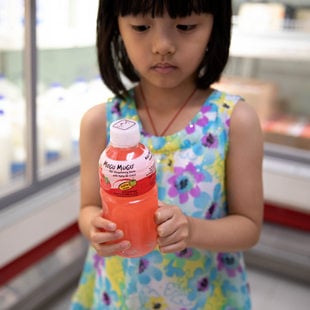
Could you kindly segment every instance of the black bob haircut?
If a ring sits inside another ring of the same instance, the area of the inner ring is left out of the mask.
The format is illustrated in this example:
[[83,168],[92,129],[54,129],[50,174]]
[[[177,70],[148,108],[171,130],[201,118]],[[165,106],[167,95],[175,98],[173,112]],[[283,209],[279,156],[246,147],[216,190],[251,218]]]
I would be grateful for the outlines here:
[[197,88],[206,89],[213,83],[219,80],[228,60],[231,35],[231,23],[232,9],[231,0],[100,0],[97,18],[97,36],[96,41],[99,70],[104,83],[110,89],[116,94],[121,96],[127,92],[121,78],[121,72],[132,82],[138,82],[140,79],[133,67],[128,57],[122,42],[118,28],[118,16],[125,16],[131,14],[135,15],[140,14],[150,14],[155,17],[162,16],[165,8],[171,18],[182,17],[188,16],[192,13],[201,14],[208,13],[213,15],[213,27],[208,45],[208,51],[198,69],[196,82]]

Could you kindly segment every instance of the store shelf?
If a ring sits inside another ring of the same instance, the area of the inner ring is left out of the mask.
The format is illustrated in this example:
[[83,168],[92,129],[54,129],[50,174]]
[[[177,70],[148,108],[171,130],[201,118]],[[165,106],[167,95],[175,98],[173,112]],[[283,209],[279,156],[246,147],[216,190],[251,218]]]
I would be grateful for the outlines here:
[[[73,29],[63,29],[60,34],[60,31],[54,31],[42,30],[37,32],[37,45],[40,50],[44,49],[45,50],[62,49],[86,47],[90,47],[95,45],[95,29],[87,29],[82,31]],[[21,51],[24,47],[24,33],[21,29],[20,31],[14,33],[13,35],[7,31],[5,32],[0,32],[0,51],[4,52],[15,51]]]
[[232,39],[230,51],[230,55],[234,57],[269,59],[274,59],[290,61],[310,61],[310,33],[291,30],[286,30],[274,32],[248,32],[237,27],[234,27],[232,33]]
[[264,156],[264,163],[263,175],[264,183],[264,196],[266,201],[269,201],[279,206],[288,207],[293,210],[296,210],[301,212],[310,213],[310,193],[309,189],[310,183],[310,168],[309,164],[290,160],[267,156]]
[[62,230],[76,222],[79,209],[79,180],[78,176],[74,176],[54,185],[13,205],[1,211],[0,224],[0,246],[2,250],[0,258],[0,269],[28,251],[36,247]]

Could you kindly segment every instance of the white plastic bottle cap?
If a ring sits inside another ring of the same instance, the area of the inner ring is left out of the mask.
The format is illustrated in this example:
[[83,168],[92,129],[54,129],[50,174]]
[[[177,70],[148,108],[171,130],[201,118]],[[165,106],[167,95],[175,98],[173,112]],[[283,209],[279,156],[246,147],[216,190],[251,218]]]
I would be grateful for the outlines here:
[[127,119],[122,119],[116,121],[111,124],[110,129],[110,141],[113,146],[118,147],[132,147],[137,145],[140,141],[140,132],[138,123],[135,121]]

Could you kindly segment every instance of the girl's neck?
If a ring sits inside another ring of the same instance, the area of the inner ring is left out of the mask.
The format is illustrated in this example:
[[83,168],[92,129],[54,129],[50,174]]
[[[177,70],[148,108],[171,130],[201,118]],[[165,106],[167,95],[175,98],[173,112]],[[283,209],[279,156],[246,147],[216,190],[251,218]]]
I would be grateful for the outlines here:
[[185,127],[199,111],[206,98],[210,95],[211,90],[199,90],[193,85],[191,89],[189,87],[176,89],[156,89],[151,87],[143,88],[143,85],[138,85],[135,90],[136,103],[140,119],[146,132],[159,136],[169,135]]
[[[149,109],[155,112],[158,111],[162,113],[168,112],[167,113],[175,111],[180,108],[186,99],[196,88],[194,84],[176,88],[158,88],[144,84],[140,84],[137,88],[135,92],[136,98],[138,102],[137,104],[138,108],[145,108],[145,100],[147,105]],[[141,93],[141,89],[144,96],[142,99]]]

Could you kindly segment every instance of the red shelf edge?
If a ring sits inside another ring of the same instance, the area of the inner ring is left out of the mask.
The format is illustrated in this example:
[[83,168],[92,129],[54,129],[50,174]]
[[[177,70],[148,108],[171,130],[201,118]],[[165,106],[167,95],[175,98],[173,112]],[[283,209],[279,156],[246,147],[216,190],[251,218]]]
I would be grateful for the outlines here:
[[276,206],[265,202],[264,213],[264,220],[268,222],[279,224],[283,226],[305,231],[310,232],[310,213],[308,213],[296,210],[290,209],[286,207],[280,206]]
[[79,232],[78,224],[75,222],[66,228],[50,238],[29,251],[17,258],[0,269],[0,286],[1,286],[9,281],[25,270],[29,267],[33,265],[56,249],[61,245],[68,241],[78,234]]

